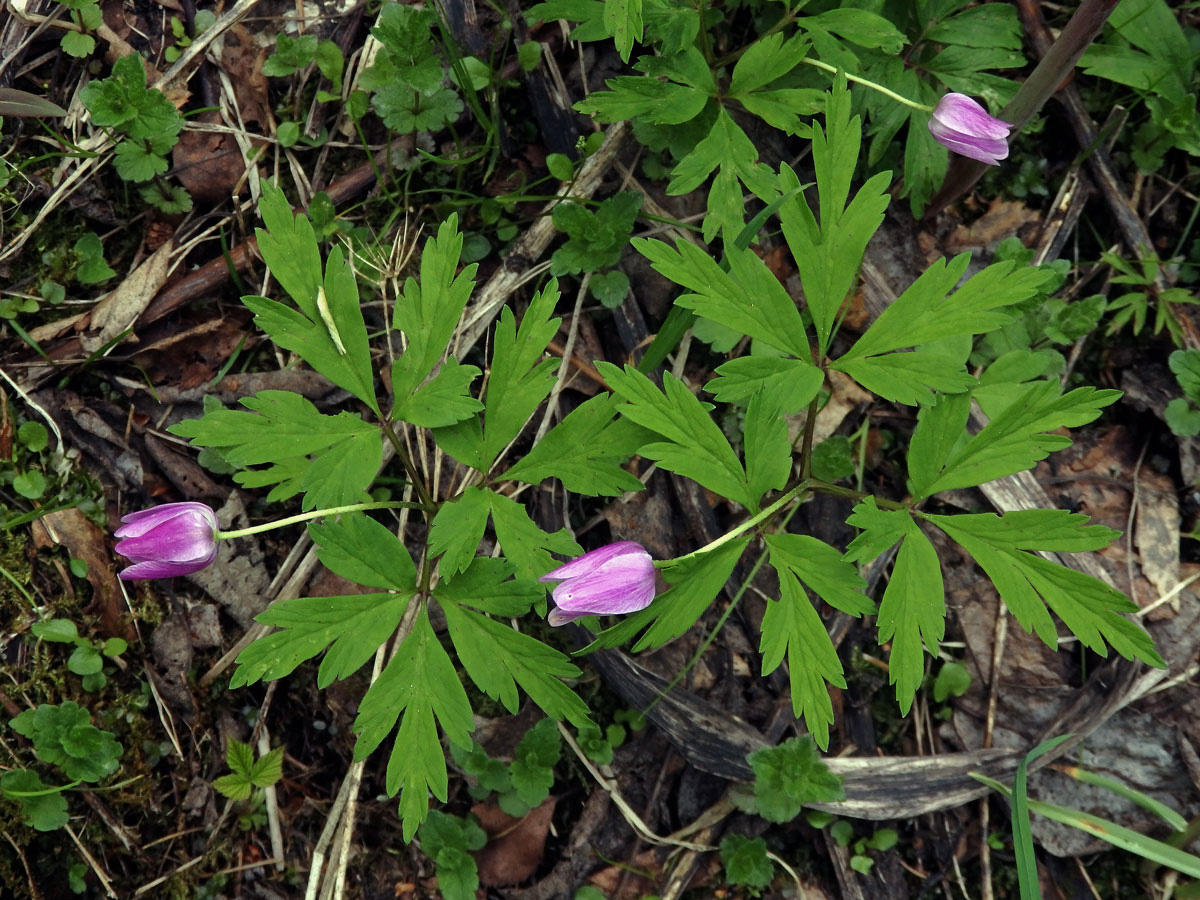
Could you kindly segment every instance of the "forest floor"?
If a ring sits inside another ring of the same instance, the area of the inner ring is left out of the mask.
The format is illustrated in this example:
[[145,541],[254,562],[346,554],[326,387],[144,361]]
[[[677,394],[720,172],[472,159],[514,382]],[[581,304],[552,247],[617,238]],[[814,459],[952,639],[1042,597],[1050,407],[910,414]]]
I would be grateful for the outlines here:
[[[120,770],[106,782],[67,791],[68,824],[36,831],[17,803],[0,800],[0,897],[415,898],[440,896],[433,860],[403,840],[381,753],[355,769],[352,726],[368,673],[317,690],[314,662],[282,680],[230,690],[233,659],[271,598],[344,594],[347,582],[316,564],[301,526],[248,539],[206,571],[172,580],[121,582],[111,534],[124,514],[163,502],[204,501],[230,520],[259,521],[266,491],[244,489],[166,429],[217,401],[227,406],[260,390],[294,390],[328,413],[346,406],[348,395],[270,345],[238,298],[273,290],[255,243],[261,181],[272,177],[329,237],[363,228],[396,278],[414,272],[421,242],[457,211],[480,285],[504,284],[503,302],[522,312],[556,244],[546,211],[560,185],[547,168],[599,129],[609,133],[587,172],[595,200],[628,190],[643,196],[635,237],[689,229],[704,215],[703,194],[667,195],[663,159],[620,125],[598,126],[570,106],[625,68],[609,41],[576,45],[558,23],[525,23],[511,5],[512,38],[499,26],[500,6],[446,3],[444,35],[495,64],[454,126],[399,136],[368,116],[354,121],[312,61],[266,64],[278,34],[314,34],[352,61],[366,48],[378,9],[365,3],[104,1],[95,52],[80,60],[59,52],[58,3],[8,0],[0,19],[0,85],[38,93],[68,111],[64,118],[5,118],[0,152],[11,169],[0,185],[0,470],[0,611],[5,724],[0,725],[0,768],[45,768],[6,720],[40,704],[76,702],[121,743]],[[951,207],[919,220],[899,198],[868,248],[844,328],[858,333],[935,259],[968,250],[984,261],[1021,243],[1038,263],[1064,258],[1069,275],[1055,296],[1070,303],[1104,295],[1106,317],[1059,347],[1062,382],[1120,389],[1123,397],[1026,478],[939,495],[942,506],[963,511],[1064,507],[1123,533],[1091,563],[1094,572],[1136,601],[1169,669],[1161,678],[1122,658],[1103,660],[1067,642],[1057,654],[1008,619],[994,589],[955,545],[940,544],[949,614],[947,638],[909,715],[900,716],[871,621],[829,616],[848,686],[835,690],[830,768],[845,779],[846,800],[820,806],[850,825],[838,829],[813,816],[776,826],[743,811],[737,787],[753,777],[745,755],[789,736],[795,724],[784,673],[759,676],[759,610],[724,593],[693,630],[653,653],[582,656],[578,690],[604,723],[617,724],[607,765],[565,746],[549,799],[519,820],[472,796],[452,765],[450,811],[475,814],[490,837],[475,855],[483,896],[516,900],[757,896],[727,881],[718,847],[727,834],[763,837],[796,877],[778,869],[762,895],[819,898],[1016,897],[1008,806],[967,773],[1011,779],[1017,759],[1048,735],[1087,734],[1074,760],[1195,817],[1200,814],[1200,593],[1193,592],[1199,445],[1167,427],[1167,404],[1182,394],[1167,357],[1178,348],[1200,351],[1196,158],[1170,154],[1157,174],[1140,171],[1127,150],[1134,125],[1103,107],[1097,90],[1085,124],[1077,108],[1052,99],[1038,135],[1019,139],[1012,160]],[[189,212],[155,209],[114,172],[103,131],[84,115],[79,90],[133,48],[154,66],[170,102],[190,115],[164,177],[191,195]],[[561,496],[531,491],[530,514],[550,532],[569,524],[584,547],[629,539],[663,560],[710,542],[736,521],[736,509],[692,483],[658,470],[633,497],[565,506]],[[568,379],[553,401],[570,409],[607,388],[595,361],[634,362],[663,324],[678,290],[627,245],[618,265],[633,287],[615,306],[598,303],[565,278],[562,327],[545,352],[564,359]],[[1171,897],[1175,877],[1076,829],[1038,818],[1033,825],[1044,897]],[[905,484],[897,436],[911,434],[916,412],[832,378],[820,435],[868,485]],[[1064,758],[1031,776],[1030,794],[1161,837],[1170,830],[1132,800],[1070,778]],[[231,739],[283,750],[281,779],[243,803],[217,793]],[[800,507],[790,528],[843,548],[852,500],[821,495]],[[531,706],[510,717],[495,703],[475,735],[490,757],[505,760],[541,714]],[[669,364],[690,386],[704,385],[731,348],[689,337]],[[795,296],[796,267],[778,233],[764,234],[755,250]],[[763,159],[808,165],[799,141],[775,132],[754,137]],[[37,640],[30,628],[46,618],[76,622],[79,640]],[[1117,323],[1114,300],[1128,293],[1146,316]],[[1107,144],[1084,148],[1076,134],[1108,123]],[[542,54],[523,61],[512,48],[533,39]],[[584,641],[568,630],[554,633],[567,651]],[[1116,266],[1155,255],[1170,264]],[[1195,5],[1178,13],[1195,33]],[[220,40],[196,27],[218,20]],[[463,146],[487,151],[462,164]]]

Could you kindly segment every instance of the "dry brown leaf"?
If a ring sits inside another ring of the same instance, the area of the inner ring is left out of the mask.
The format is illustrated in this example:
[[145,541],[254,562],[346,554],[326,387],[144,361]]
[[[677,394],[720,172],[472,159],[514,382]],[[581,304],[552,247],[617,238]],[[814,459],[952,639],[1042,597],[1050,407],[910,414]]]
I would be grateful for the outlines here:
[[[172,152],[173,169],[182,184],[198,204],[218,204],[230,198],[244,175],[245,166],[240,149],[232,134],[188,129],[182,133]],[[200,122],[212,124],[221,122],[218,112],[212,111],[198,117]]]
[[493,802],[477,804],[472,810],[489,838],[488,844],[475,854],[480,881],[484,886],[501,886],[515,884],[525,880],[534,874],[544,854],[545,844],[556,804],[556,798],[552,796],[521,819],[517,819],[504,812]]
[[1024,226],[1040,221],[1040,212],[1027,207],[1018,201],[1010,201],[997,199],[990,206],[986,213],[969,226],[959,225],[945,241],[945,250],[955,252],[969,248],[988,246],[1006,238],[1017,234]]
[[1134,536],[1139,551],[1142,573],[1154,586],[1160,596],[1170,592],[1179,581],[1180,554],[1180,513],[1172,479],[1160,473],[1143,469],[1138,480],[1138,507],[1136,517]]
[[165,282],[168,272],[170,256],[174,243],[168,240],[136,269],[115,289],[98,302],[91,312],[90,326],[97,333],[81,335],[81,344],[86,352],[92,353],[98,350],[134,324]]
[[113,566],[113,558],[108,547],[107,536],[76,507],[47,513],[39,523],[50,541],[65,547],[72,557],[83,560],[87,565],[87,579],[94,589],[93,603],[100,618],[102,628],[109,636],[119,636],[131,642],[136,636],[128,621],[123,618],[126,608]]

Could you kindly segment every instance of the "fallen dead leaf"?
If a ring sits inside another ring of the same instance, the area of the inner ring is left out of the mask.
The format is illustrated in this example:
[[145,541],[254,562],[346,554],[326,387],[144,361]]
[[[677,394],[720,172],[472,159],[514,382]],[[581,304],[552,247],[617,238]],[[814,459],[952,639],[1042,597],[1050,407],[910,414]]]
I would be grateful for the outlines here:
[[958,225],[945,242],[945,249],[950,252],[957,252],[966,249],[991,245],[1016,234],[1025,226],[1040,221],[1040,213],[1019,202],[997,199],[990,206],[986,213],[969,226]]
[[43,534],[45,542],[63,545],[72,557],[83,560],[87,565],[87,579],[94,591],[92,605],[100,618],[103,631],[110,636],[119,636],[132,643],[137,637],[125,616],[126,607],[116,576],[106,534],[77,508],[70,508],[49,513],[42,517],[34,531],[36,545]]
[[[172,152],[173,169],[182,184],[197,203],[214,205],[229,199],[242,179],[245,168],[240,149],[232,134],[188,129],[182,133]],[[211,110],[198,117],[199,121],[210,124],[220,124],[220,114]]]
[[1172,478],[1144,468],[1138,477],[1138,504],[1134,535],[1139,552],[1143,575],[1154,585],[1160,596],[1170,592],[1179,581],[1180,554],[1180,514]]
[[552,796],[519,820],[502,811],[494,802],[480,803],[471,809],[489,838],[488,844],[475,854],[480,881],[484,886],[504,886],[522,882],[534,874],[544,854],[545,844],[556,804],[556,798]]
[[253,36],[241,25],[237,24],[228,29],[223,36],[221,59],[222,69],[228,76],[233,86],[235,99],[242,122],[263,124],[272,121],[268,91],[268,79],[262,72],[262,66],[267,54],[267,48],[258,46]]
[[98,350],[134,324],[165,282],[168,273],[169,263],[173,242],[167,241],[136,269],[115,289],[98,302],[91,312],[90,326],[97,333],[81,335],[81,344],[86,352],[92,353]]

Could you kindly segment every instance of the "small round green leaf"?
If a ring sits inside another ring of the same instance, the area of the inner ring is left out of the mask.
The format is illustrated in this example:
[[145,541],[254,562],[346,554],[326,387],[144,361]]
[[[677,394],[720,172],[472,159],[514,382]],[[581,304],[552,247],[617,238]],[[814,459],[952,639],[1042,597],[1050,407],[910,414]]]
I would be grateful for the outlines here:
[[28,499],[40,499],[46,492],[46,480],[40,471],[32,470],[13,477],[12,487],[20,495]]
[[49,433],[45,426],[38,422],[29,421],[22,424],[18,429],[17,435],[20,442],[29,450],[36,453],[45,449],[49,442]]

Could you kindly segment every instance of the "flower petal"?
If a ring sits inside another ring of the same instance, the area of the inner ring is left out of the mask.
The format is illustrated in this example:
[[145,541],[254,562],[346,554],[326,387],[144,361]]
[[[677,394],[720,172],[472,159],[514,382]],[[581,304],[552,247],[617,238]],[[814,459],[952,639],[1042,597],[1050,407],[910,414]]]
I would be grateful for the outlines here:
[[652,562],[651,558],[647,552],[639,543],[629,541],[610,544],[589,552],[563,565],[540,577],[538,581],[564,580],[589,573],[618,557],[629,555],[639,555]]

